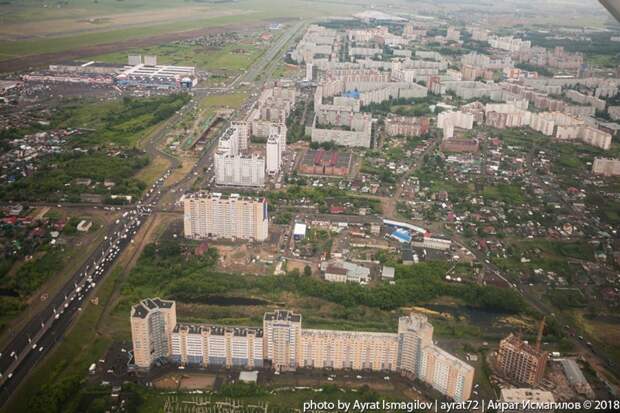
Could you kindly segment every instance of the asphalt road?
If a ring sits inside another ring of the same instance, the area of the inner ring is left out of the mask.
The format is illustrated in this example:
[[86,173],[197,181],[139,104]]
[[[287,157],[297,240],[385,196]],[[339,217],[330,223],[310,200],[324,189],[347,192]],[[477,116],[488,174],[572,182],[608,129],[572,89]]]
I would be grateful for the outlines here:
[[[123,206],[123,217],[109,227],[106,237],[55,296],[48,298],[46,307],[33,317],[22,329],[15,333],[8,344],[0,351],[0,408],[4,404],[30,372],[47,354],[62,337],[81,311],[82,303],[89,299],[92,292],[105,276],[148,216],[152,214],[160,200],[163,192],[162,185],[169,172],[166,172],[145,195],[137,206]],[[233,90],[239,82],[253,82],[268,66],[283,48],[303,26],[303,21],[294,25],[283,35],[243,74],[226,87],[227,91]],[[170,170],[180,165],[180,160],[158,149],[157,144],[180,118],[183,111],[188,110],[192,104],[188,104],[169,119],[164,127],[159,130],[150,139],[145,148],[149,156],[161,155],[172,161]],[[203,168],[207,167],[212,160],[212,154],[217,140],[213,139],[189,173],[179,182],[166,190],[182,193],[190,189],[193,177],[202,173]],[[250,99],[243,107],[241,111],[254,104],[255,99]],[[195,93],[196,97],[211,92],[207,90]],[[66,206],[84,206],[78,204]]]
[[109,227],[106,237],[60,290],[57,294],[47,299],[47,305],[20,330],[14,334],[9,343],[2,349],[0,359],[0,407],[4,404],[28,373],[50,350],[57,341],[62,338],[65,332],[81,309],[82,303],[88,299],[92,292],[105,276],[115,260],[129,243],[134,235],[152,211],[152,207],[145,205],[155,205],[158,201],[163,180],[156,182],[154,189],[145,195],[140,206],[135,206]]

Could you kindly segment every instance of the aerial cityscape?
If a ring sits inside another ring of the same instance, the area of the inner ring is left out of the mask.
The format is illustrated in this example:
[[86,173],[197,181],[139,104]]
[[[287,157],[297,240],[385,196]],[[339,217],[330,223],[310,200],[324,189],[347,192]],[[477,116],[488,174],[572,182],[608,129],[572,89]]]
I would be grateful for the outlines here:
[[620,2],[609,0],[374,0],[5,0],[0,7],[0,412],[41,413],[161,412],[166,413],[395,412],[575,412],[620,411]]

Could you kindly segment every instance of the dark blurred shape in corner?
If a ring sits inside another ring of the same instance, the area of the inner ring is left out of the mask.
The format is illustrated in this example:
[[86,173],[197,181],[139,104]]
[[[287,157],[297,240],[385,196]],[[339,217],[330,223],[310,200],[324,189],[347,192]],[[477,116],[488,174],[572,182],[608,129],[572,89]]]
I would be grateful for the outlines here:
[[602,5],[611,13],[618,22],[620,22],[620,0],[599,0]]

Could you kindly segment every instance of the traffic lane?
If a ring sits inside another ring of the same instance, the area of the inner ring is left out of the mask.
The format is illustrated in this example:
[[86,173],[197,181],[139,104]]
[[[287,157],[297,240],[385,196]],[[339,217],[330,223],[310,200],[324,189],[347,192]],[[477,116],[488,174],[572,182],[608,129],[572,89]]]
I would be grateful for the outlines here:
[[[61,290],[51,299],[49,299],[49,304],[28,322],[24,328],[16,335],[2,353],[2,357],[0,360],[0,372],[6,370],[12,362],[11,355],[14,352],[19,352],[29,343],[28,338],[31,338],[39,332],[41,328],[41,323],[54,314],[53,310],[61,307],[66,299],[74,289],[76,284],[81,278],[81,274],[93,269],[98,257],[106,250],[103,245],[93,251],[86,261],[67,282]],[[110,230],[108,234],[112,234],[118,231],[119,225],[114,224],[114,227]]]
[[[114,261],[110,260],[101,264],[101,272],[96,274],[92,275],[92,281],[82,281],[79,285],[81,287],[75,289],[62,306],[62,308],[57,316],[52,317],[42,324],[44,331],[36,334],[41,334],[40,338],[27,343],[27,346],[19,351],[19,356],[16,356],[17,366],[9,373],[14,374],[20,370],[24,370],[23,363],[30,355],[40,350],[39,343],[41,344],[50,331],[57,331],[53,328],[59,324],[62,326],[65,320],[71,321],[76,309],[81,307],[83,301],[86,299],[89,292],[93,287],[90,282],[98,282],[105,274]],[[122,239],[118,244],[119,250],[113,257],[114,258],[120,254],[120,247],[124,248],[129,243],[131,238]],[[14,377],[8,377],[8,371],[4,381],[10,380],[16,382],[19,376]],[[129,229],[135,228],[134,235],[140,225],[133,225]],[[86,276],[83,280],[87,280]],[[25,356],[22,354],[26,352]]]
[[[120,246],[125,247],[131,238],[124,239],[120,237],[124,232],[133,235],[137,230],[139,219],[145,213],[136,213],[126,222],[114,225],[111,229],[109,238],[103,242],[102,246],[93,252],[90,258],[82,267],[67,284],[65,289],[60,291],[46,308],[40,312],[37,316],[32,318],[30,323],[14,339],[13,346],[9,347],[3,355],[0,372],[5,371],[8,375],[11,365],[22,356],[23,351],[30,352],[29,346],[33,344],[36,335],[40,335],[42,330],[46,329],[46,323],[53,319],[58,319],[63,312],[68,299],[73,300],[79,297],[81,289],[84,288],[83,296],[91,289],[87,286],[91,283],[86,281],[89,277],[95,282],[100,279],[109,266],[120,252]],[[101,268],[101,274],[96,275],[95,271],[97,267]],[[140,211],[140,207],[135,210]]]
[[24,358],[17,369],[13,372],[13,376],[7,380],[0,394],[0,405],[2,405],[6,400],[15,390],[19,384],[32,368],[52,349],[54,345],[63,335],[63,333],[71,323],[78,311],[79,305],[76,303],[68,307],[66,312],[68,316],[61,318],[50,328],[49,333],[42,338],[34,351],[29,352]]

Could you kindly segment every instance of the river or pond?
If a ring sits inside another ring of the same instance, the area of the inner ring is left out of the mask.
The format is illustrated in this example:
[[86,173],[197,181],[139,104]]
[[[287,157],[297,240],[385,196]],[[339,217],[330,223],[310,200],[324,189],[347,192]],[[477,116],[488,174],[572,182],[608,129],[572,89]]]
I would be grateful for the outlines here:
[[507,314],[490,311],[468,306],[455,306],[440,304],[430,304],[424,306],[424,307],[437,312],[451,314],[456,319],[465,318],[472,324],[482,328],[497,328],[496,321]]
[[11,289],[4,289],[0,288],[0,296],[5,297],[18,297],[19,295],[15,290]]

